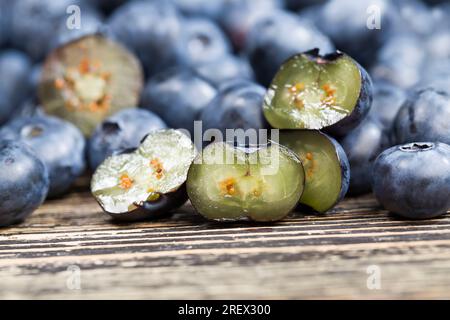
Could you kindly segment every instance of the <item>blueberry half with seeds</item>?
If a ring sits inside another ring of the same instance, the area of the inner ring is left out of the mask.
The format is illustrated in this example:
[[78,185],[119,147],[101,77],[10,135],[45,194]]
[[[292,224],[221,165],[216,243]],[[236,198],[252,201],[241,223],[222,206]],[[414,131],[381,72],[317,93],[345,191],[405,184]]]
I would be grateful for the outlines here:
[[334,207],[339,201],[343,199],[347,192],[350,180],[350,166],[346,154],[338,142],[329,136],[319,131],[311,130],[298,130],[294,131],[280,131],[280,143],[289,148],[297,154],[302,161],[305,171],[306,182],[305,186],[305,190],[300,200],[301,207],[311,209],[320,213],[325,213]]
[[116,220],[123,221],[135,221],[160,217],[181,206],[186,202],[187,197],[184,185],[189,167],[197,154],[196,150],[189,137],[180,131],[171,129],[151,131],[135,151],[112,156],[106,159],[97,169],[93,176],[91,183],[91,191],[103,210]]
[[43,66],[41,81],[39,87],[39,98],[46,112],[63,118],[75,124],[87,137],[91,134],[97,125],[110,115],[122,109],[136,106],[138,102],[143,85],[143,73],[139,62],[127,49],[112,41],[99,35],[90,35],[71,42],[58,48],[49,55]]
[[189,171],[187,185],[187,191],[192,204],[201,215],[208,219],[220,221],[233,221],[247,219],[260,222],[276,221],[285,218],[297,204],[304,190],[304,170],[301,162],[293,152],[284,147],[274,143],[265,146],[253,147],[235,147],[229,143],[218,142],[208,145],[194,162]]
[[346,54],[338,51],[323,56],[319,55],[319,51],[315,49],[292,57],[283,64],[272,82],[266,95],[263,108],[265,116],[270,124],[274,127],[282,129],[326,129],[337,135],[343,135],[359,124],[369,111],[372,101],[372,82],[368,74],[359,64]]

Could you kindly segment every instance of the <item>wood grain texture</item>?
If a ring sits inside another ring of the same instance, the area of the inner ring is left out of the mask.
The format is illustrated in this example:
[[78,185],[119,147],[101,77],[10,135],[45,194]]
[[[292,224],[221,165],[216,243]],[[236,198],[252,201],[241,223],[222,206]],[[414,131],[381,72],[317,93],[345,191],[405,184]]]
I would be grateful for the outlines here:
[[[288,219],[276,224],[214,223],[202,220],[188,204],[170,218],[138,224],[114,224],[101,211],[84,186],[87,181],[81,181],[72,193],[63,199],[49,201],[24,223],[15,227],[0,230],[0,298],[117,299],[272,299],[345,298],[358,299],[401,298],[450,299],[450,215],[434,220],[413,222],[398,219],[381,210],[372,197],[345,200],[329,214],[321,216],[294,214]],[[372,265],[380,270],[381,287],[378,291],[367,288],[368,269]],[[74,289],[72,280],[78,275],[79,269],[80,289]]]

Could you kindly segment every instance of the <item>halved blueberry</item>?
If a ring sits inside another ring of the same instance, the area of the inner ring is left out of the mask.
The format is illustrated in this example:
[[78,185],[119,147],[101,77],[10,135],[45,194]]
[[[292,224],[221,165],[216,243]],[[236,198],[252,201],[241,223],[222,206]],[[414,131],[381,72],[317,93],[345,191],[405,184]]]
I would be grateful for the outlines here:
[[136,106],[138,101],[143,84],[143,78],[142,69],[137,59],[126,49],[117,43],[98,35],[84,37],[58,48],[49,55],[43,66],[41,82],[39,88],[39,98],[46,112],[63,118],[75,124],[87,137],[91,134],[97,125],[110,115],[122,109]]
[[275,221],[285,218],[297,204],[303,192],[304,186],[304,170],[301,162],[294,153],[284,147],[273,143],[267,146],[255,147],[235,147],[226,143],[218,142],[208,145],[194,162],[189,171],[187,183],[187,191],[192,204],[199,213],[208,219],[222,221],[231,221],[243,219],[249,219],[255,221]]
[[106,159],[97,169],[92,178],[91,185],[91,191],[103,210],[114,219],[124,221],[134,221],[159,217],[184,204],[187,199],[186,192],[182,190],[187,177],[188,170],[197,153],[195,148],[189,137],[179,131],[171,129],[152,131],[143,141],[138,149],[133,152],[114,155]]
[[338,51],[334,53],[321,56],[317,49],[293,56],[282,65],[269,88],[265,98],[263,109],[266,118],[273,127],[283,129],[326,129],[335,135],[344,135],[359,124],[369,111],[372,101],[372,82],[366,71],[355,61],[345,54]]
[[373,173],[373,188],[375,195],[381,204],[389,211],[410,219],[428,219],[444,214],[450,210],[450,146],[442,143],[420,143],[416,142],[391,148],[382,153],[375,162]]
[[325,213],[334,207],[337,203],[343,199],[347,192],[350,180],[350,168],[346,154],[338,142],[329,136],[319,131],[311,130],[298,130],[294,131],[280,131],[280,143],[295,152],[302,161],[305,171],[306,182],[304,192],[300,200],[300,204],[320,213]]

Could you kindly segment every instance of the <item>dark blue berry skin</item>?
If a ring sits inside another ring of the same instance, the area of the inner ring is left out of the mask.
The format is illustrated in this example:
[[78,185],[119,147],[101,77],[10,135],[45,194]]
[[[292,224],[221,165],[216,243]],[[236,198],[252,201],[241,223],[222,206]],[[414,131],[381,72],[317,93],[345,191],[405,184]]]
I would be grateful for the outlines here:
[[180,17],[174,5],[169,1],[149,1],[140,0],[129,2],[117,8],[112,14],[108,20],[108,33],[115,39],[121,42],[138,56],[145,68],[147,75],[152,75],[172,65],[175,61],[174,52],[175,45],[181,30]]
[[231,44],[226,36],[217,24],[216,24],[211,20],[204,18],[187,18],[182,20],[183,27],[175,44],[175,58],[178,65],[183,66],[191,66],[202,63],[213,62],[219,64],[222,57],[230,54],[232,49]]
[[226,134],[226,129],[264,129],[268,127],[262,111],[262,105],[266,89],[258,85],[244,80],[238,79],[223,84],[219,90],[217,95],[201,113],[201,118],[203,130],[214,129],[220,130],[225,138]]
[[10,6],[8,0],[0,0],[0,48],[4,47],[8,43],[10,32],[10,22],[11,24],[10,17],[11,17],[10,12]]
[[[318,23],[315,25],[332,40],[338,50],[345,52],[355,58],[361,64],[366,67],[370,66],[375,59],[378,50],[392,33],[393,29],[398,18],[397,12],[389,0],[361,0],[357,1],[349,0],[331,0],[322,6],[321,12],[317,18]],[[381,12],[381,20],[380,29],[370,29],[367,27],[368,21],[372,22],[367,11],[373,5],[378,6]]]
[[100,12],[93,8],[85,8],[81,13],[81,25],[79,29],[69,29],[65,24],[61,24],[57,30],[56,35],[53,40],[53,48],[61,46],[68,43],[68,42],[76,40],[84,36],[100,33],[105,29],[103,21],[103,17]]
[[198,64],[192,68],[196,71],[199,75],[212,84],[217,87],[226,82],[233,79],[239,79],[254,80],[254,74],[252,68],[246,59],[229,54],[219,59],[221,61],[216,61]]
[[201,16],[202,17],[207,17],[213,19],[218,19],[220,16],[224,7],[226,0],[213,0],[215,1],[207,0],[173,0],[179,10],[186,16],[195,17]]
[[424,63],[426,62],[426,53],[423,49],[423,44],[419,38],[409,35],[400,35],[392,37],[380,50],[375,65],[371,68],[370,72],[374,79],[387,82],[404,89],[411,88],[419,82],[423,72]]
[[0,133],[1,136],[10,139],[19,140],[28,145],[43,162],[48,170],[50,181],[50,187],[48,196],[53,198],[62,195],[68,191],[75,179],[79,177],[84,171],[85,167],[85,139],[79,130],[70,123],[55,117],[43,115],[38,115],[31,117],[23,117],[15,119],[2,129]]
[[347,194],[349,190],[351,179],[351,167],[349,162],[348,157],[345,151],[339,142],[333,138],[329,137],[335,148],[337,153],[341,168],[341,177],[342,181],[341,186],[341,191],[338,199],[336,203],[337,203],[344,199]]
[[310,6],[319,6],[324,4],[328,0],[285,0],[286,5],[287,9],[295,11],[303,9]]
[[334,51],[334,47],[330,40],[311,24],[302,21],[294,14],[282,11],[277,11],[272,14],[261,19],[254,26],[250,35],[246,50],[250,62],[255,72],[257,81],[265,86],[269,85],[282,63],[295,54],[316,48],[320,49],[321,54],[325,54]]
[[118,154],[127,150],[134,149],[138,147],[142,139],[151,131],[166,128],[164,121],[155,114],[146,110],[133,108],[129,108],[119,112],[110,117],[97,127],[90,139],[88,145],[88,156],[90,168],[94,171],[106,158],[114,154]]
[[409,219],[428,219],[444,214],[450,209],[450,146],[442,143],[413,143],[405,145],[392,147],[381,154],[377,159],[374,165],[373,176],[373,190],[378,200],[387,210]]
[[273,11],[284,7],[284,0],[260,0],[256,1],[252,0],[233,0],[229,1],[226,0],[219,18],[220,23],[232,41],[232,42],[237,50],[241,50],[246,47],[248,40],[249,42],[250,32],[259,19],[268,15],[271,15]]
[[106,14],[110,14],[113,10],[120,6],[129,1],[130,0],[89,0],[92,5],[96,8],[100,10],[104,13]]
[[341,144],[347,155],[350,164],[351,172],[349,195],[356,196],[368,193],[372,190],[371,185],[372,181],[373,163],[380,153],[390,146],[388,133],[380,122],[372,117],[368,117],[357,127],[351,131],[341,140]]
[[84,0],[61,0],[57,1],[51,0],[22,0],[12,2],[11,15],[11,41],[14,47],[18,48],[24,51],[36,61],[41,60],[50,50],[54,42],[55,30],[66,25],[66,21],[69,16],[66,12],[67,8],[71,5],[76,5],[80,7],[82,15],[84,10],[88,10],[89,4]]
[[385,82],[375,82],[374,85],[373,101],[370,113],[371,116],[379,121],[385,129],[390,130],[393,126],[393,124],[398,112],[406,100],[407,96],[406,92],[402,89]]
[[0,227],[6,227],[21,222],[41,205],[45,199],[49,188],[49,179],[47,169],[43,163],[28,146],[21,142],[8,140],[1,140],[0,146]]
[[26,98],[30,90],[29,75],[32,69],[32,66],[29,58],[24,54],[15,50],[7,50],[0,53],[0,125],[1,125],[8,121],[19,106]]
[[206,106],[216,95],[217,91],[213,86],[190,70],[175,68],[166,71],[157,75],[150,79],[143,93],[141,103],[142,107],[153,112],[161,117],[170,127],[178,129],[188,129],[192,134],[194,126],[194,121],[199,119],[200,113]]
[[427,87],[415,90],[401,108],[396,118],[393,131],[395,142],[400,144],[418,141],[422,141],[441,142],[450,144],[450,89],[446,91],[442,88]]

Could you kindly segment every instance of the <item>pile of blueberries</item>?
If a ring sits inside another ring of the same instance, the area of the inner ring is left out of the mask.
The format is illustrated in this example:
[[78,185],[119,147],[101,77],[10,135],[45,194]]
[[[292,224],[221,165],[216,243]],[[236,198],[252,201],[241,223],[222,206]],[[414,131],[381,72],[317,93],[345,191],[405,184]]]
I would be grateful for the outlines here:
[[[75,180],[89,170],[93,172],[112,156],[136,150],[149,133],[169,128],[184,129],[192,133],[194,121],[202,121],[203,129],[279,129],[296,132],[298,136],[286,134],[286,144],[295,151],[295,139],[321,140],[320,144],[332,146],[342,170],[342,182],[336,196],[357,196],[373,192],[383,207],[392,212],[411,219],[432,218],[446,213],[450,207],[450,3],[445,0],[164,0],[0,0],[0,227],[21,222],[47,199],[60,197],[68,193]],[[309,152],[297,155],[303,164],[308,192],[308,161],[315,165]],[[235,191],[235,185],[227,180],[223,187],[230,197]],[[133,180],[122,175],[121,182],[126,188]],[[309,79],[317,71],[319,79]],[[323,192],[327,198],[327,180]],[[312,139],[309,131],[317,132]],[[321,200],[309,199],[312,204]]]

